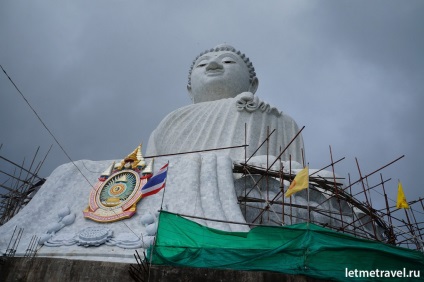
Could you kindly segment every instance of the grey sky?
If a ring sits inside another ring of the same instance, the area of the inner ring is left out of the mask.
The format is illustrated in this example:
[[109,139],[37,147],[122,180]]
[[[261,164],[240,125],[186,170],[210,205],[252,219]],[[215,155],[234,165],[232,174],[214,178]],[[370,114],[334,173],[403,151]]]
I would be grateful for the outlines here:
[[[190,103],[186,90],[188,68],[197,54],[220,43],[226,42],[246,53],[254,64],[259,80],[258,96],[293,117],[301,127],[305,124],[304,136],[307,160],[312,168],[320,168],[330,163],[329,144],[335,159],[347,157],[335,170],[344,177],[350,171],[352,180],[359,179],[355,162],[357,156],[364,175],[404,154],[405,158],[383,171],[383,178],[393,178],[386,186],[390,197],[395,199],[397,179],[402,180],[408,201],[423,196],[419,182],[420,166],[424,158],[422,112],[424,89],[424,1],[406,1],[215,1],[201,4],[197,1],[55,1],[5,1],[0,2],[0,62],[73,159],[105,160],[124,157],[142,141],[146,146],[150,133],[168,112]],[[42,156],[54,142],[5,76],[0,72],[0,141],[3,145],[0,154],[17,162],[31,158],[39,145]],[[54,168],[68,161],[56,143],[41,172],[41,176],[48,176]],[[370,187],[380,181],[378,176],[369,180]],[[2,169],[10,168],[0,161]],[[382,196],[374,194],[373,199],[378,200]],[[353,188],[359,192],[360,185]]]

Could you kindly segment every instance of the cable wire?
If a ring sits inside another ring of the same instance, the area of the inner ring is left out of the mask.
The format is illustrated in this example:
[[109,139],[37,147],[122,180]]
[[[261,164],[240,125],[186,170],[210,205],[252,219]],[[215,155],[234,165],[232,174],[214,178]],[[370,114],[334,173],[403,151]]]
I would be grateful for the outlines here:
[[0,64],[1,68],[10,81],[18,92],[22,97],[27,104],[34,113],[38,119],[42,124],[44,127],[53,138],[63,152],[71,162],[77,169],[85,179],[90,185],[90,186],[94,188],[94,187],[91,183],[74,162],[66,151],[57,139],[44,122],[23,94],[4,69]]
[[[61,149],[66,156],[70,161],[76,168],[83,177],[92,188],[94,190],[94,186],[83,173],[80,169],[71,158],[64,148],[55,136],[47,126],[36,111],[31,105],[29,102],[11,78],[4,69],[1,64],[0,67],[9,80],[33,112],[44,127],[52,137]],[[124,222],[122,222],[130,231],[140,239],[140,237]],[[84,167],[85,167],[84,161],[83,163]],[[87,169],[86,167],[87,171],[91,171]],[[116,214],[114,211],[113,212]]]

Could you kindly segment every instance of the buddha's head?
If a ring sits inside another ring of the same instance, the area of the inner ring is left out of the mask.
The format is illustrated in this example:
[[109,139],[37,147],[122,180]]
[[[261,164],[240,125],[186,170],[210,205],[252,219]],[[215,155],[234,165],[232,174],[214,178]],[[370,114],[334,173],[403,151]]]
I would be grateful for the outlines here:
[[187,88],[192,99],[193,103],[197,103],[217,100],[227,98],[232,98],[243,92],[248,92],[255,93],[258,86],[258,80],[253,65],[246,56],[229,45],[221,44],[214,48],[206,51],[197,56],[192,65],[189,72],[189,78]]

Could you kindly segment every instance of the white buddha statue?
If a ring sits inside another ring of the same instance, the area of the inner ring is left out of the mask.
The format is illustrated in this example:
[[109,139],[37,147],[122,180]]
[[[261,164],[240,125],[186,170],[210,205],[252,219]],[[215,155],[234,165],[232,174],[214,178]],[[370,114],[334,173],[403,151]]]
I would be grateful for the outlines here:
[[[228,231],[250,231],[249,225],[235,223],[252,223],[258,217],[260,209],[264,209],[265,202],[249,203],[250,208],[237,198],[244,195],[246,186],[253,187],[260,176],[236,176],[233,172],[233,163],[244,159],[244,149],[234,149],[160,157],[155,158],[155,171],[169,162],[166,188],[153,196],[142,198],[137,204],[137,212],[124,222],[99,223],[84,218],[83,213],[87,206],[93,186],[86,182],[96,183],[99,176],[104,176],[111,172],[101,173],[111,166],[112,161],[92,161],[84,160],[59,166],[48,178],[46,182],[26,207],[0,228],[0,254],[7,251],[16,227],[25,228],[17,254],[24,255],[26,246],[33,243],[33,233],[41,237],[40,243],[46,247],[37,249],[37,256],[72,258],[76,259],[132,262],[134,251],[128,248],[146,248],[153,242],[157,226],[157,211],[162,208],[171,212],[182,214],[205,226]],[[270,136],[269,151],[265,145],[256,154],[258,160],[268,153],[270,161],[275,160],[269,155],[278,156],[298,132],[298,126],[291,118],[258,99],[255,95],[258,83],[254,69],[248,58],[229,45],[220,45],[199,55],[194,61],[189,74],[188,90],[194,104],[176,110],[168,115],[151,134],[146,154],[150,156],[172,153],[185,152],[248,144],[247,157],[251,155],[267,137],[267,129],[276,131]],[[313,190],[308,196],[304,190],[292,196],[293,204],[320,208],[320,213],[312,213],[311,218],[316,221],[337,226],[336,218],[323,216],[322,209],[337,213],[343,208],[344,221],[348,217],[359,225],[365,225],[368,234],[373,229],[366,213],[357,213],[345,202],[341,203],[334,198],[326,202],[328,194]],[[277,225],[294,223],[305,221],[307,214],[305,209],[288,206],[286,201],[283,214],[283,205],[273,205],[267,214],[263,214],[256,223]],[[275,200],[281,202],[281,186],[278,180],[271,178],[266,180],[267,192],[261,183],[249,196],[258,199],[271,199],[280,194]],[[282,162],[290,159],[301,164],[303,141],[300,134],[282,157]],[[145,166],[144,162],[131,162],[142,158],[139,149],[136,157],[126,159],[118,166]],[[286,163],[285,168],[301,168]],[[106,201],[112,207],[115,201]],[[355,220],[364,217],[363,223]],[[245,142],[245,123],[247,128]],[[151,164],[144,171],[151,168]]]
[[[190,70],[187,88],[194,104],[176,110],[166,116],[155,130],[151,134],[146,152],[149,156],[193,151],[241,145],[247,143],[247,158],[251,155],[267,137],[267,132],[275,131],[270,137],[268,154],[276,156],[281,152],[300,130],[292,118],[267,104],[254,95],[258,87],[258,82],[253,65],[245,55],[228,45],[223,44],[202,53],[194,60]],[[302,156],[303,140],[300,134],[288,148],[282,157],[283,160],[292,160],[302,163]],[[234,160],[243,160],[245,155],[242,147],[221,152],[228,155]],[[267,146],[263,145],[256,155],[267,155]],[[245,135],[245,124],[247,124],[247,130]]]

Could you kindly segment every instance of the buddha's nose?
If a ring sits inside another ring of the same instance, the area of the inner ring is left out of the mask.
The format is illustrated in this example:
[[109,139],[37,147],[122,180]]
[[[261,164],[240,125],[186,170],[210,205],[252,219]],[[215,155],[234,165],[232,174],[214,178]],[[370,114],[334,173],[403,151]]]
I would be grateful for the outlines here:
[[213,60],[209,62],[206,68],[206,70],[221,69],[223,68],[222,64],[221,64],[218,62],[214,60]]

